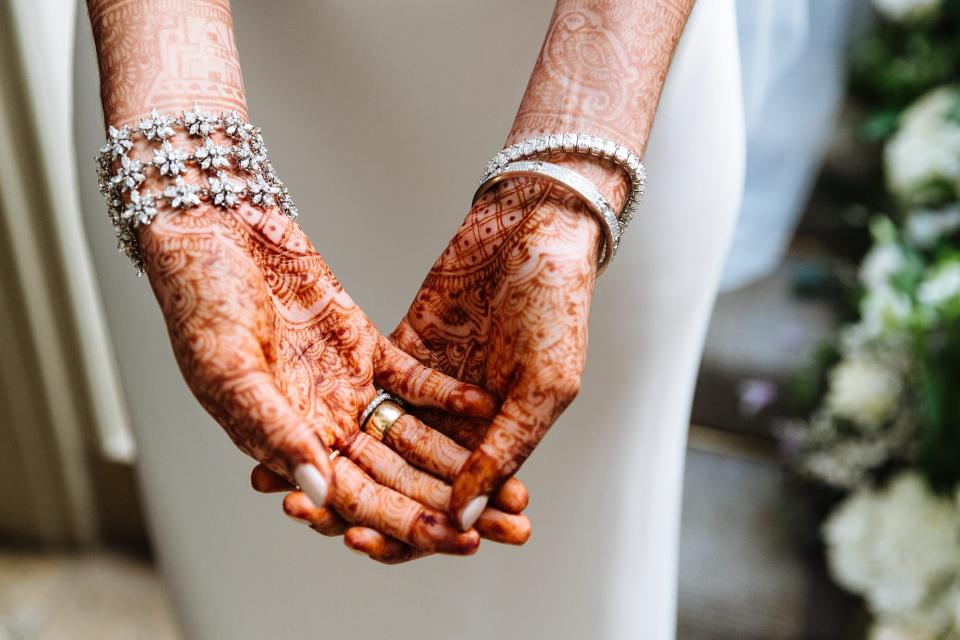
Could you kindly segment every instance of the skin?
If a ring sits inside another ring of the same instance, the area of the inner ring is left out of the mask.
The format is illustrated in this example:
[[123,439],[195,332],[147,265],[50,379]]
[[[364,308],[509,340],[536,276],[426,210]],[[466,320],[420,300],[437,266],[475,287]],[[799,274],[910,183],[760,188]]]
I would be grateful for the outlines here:
[[[529,534],[529,523],[502,519],[526,505],[526,491],[511,477],[578,391],[586,353],[588,316],[594,280],[599,229],[576,198],[556,187],[534,180],[507,182],[477,203],[426,279],[407,314],[392,339],[422,363],[492,391],[502,403],[492,422],[484,417],[490,401],[462,402],[423,401],[441,411],[420,411],[390,432],[385,442],[431,475],[402,466],[359,436],[345,418],[330,430],[340,440],[320,439],[321,445],[333,442],[348,452],[326,467],[313,452],[319,468],[338,479],[331,506],[313,506],[297,491],[284,499],[284,510],[326,534],[344,533],[347,545],[382,562],[398,562],[436,551],[441,538],[453,547],[448,520],[437,520],[436,509],[445,505],[454,523],[461,524],[464,507],[478,496],[492,495],[503,511],[485,509],[476,526],[494,539],[522,542]],[[667,69],[694,0],[560,0],[508,141],[553,131],[576,131],[609,137],[643,152]],[[173,0],[150,7],[149,1],[89,0],[100,57],[105,114],[112,125],[132,121],[153,105],[164,110],[192,105],[199,84],[205,108],[246,112],[226,2]],[[335,348],[340,373],[369,367],[386,384],[416,384],[424,375],[398,372],[381,365],[387,346],[367,332],[368,320],[350,303],[313,251],[313,268],[280,274],[279,278],[301,276],[327,290],[307,296],[332,302],[315,318],[314,335],[290,343],[303,348],[331,335],[318,327],[349,326],[363,336]],[[253,485],[260,490],[289,490],[289,473],[258,440],[242,433],[264,433],[263,426],[239,427],[235,438],[243,449],[265,455],[266,464],[254,469]],[[557,160],[594,180],[615,207],[622,206],[628,184],[622,171],[590,159],[573,156]],[[440,527],[430,535],[396,526],[411,507],[391,493],[379,494],[382,487],[410,492],[423,502],[423,530]],[[275,406],[255,399],[217,416],[221,423],[255,424],[259,415],[276,416]],[[371,396],[363,374],[352,378],[329,411],[350,413]],[[236,246],[262,247],[262,240],[235,241],[254,221],[216,227],[215,238],[233,236],[215,255],[227,257]],[[275,376],[273,400],[284,400],[302,410],[295,391]],[[162,276],[151,246],[146,267],[163,306]],[[187,374],[205,363],[188,359],[180,364],[202,402],[211,404]],[[284,263],[290,247],[274,240],[274,263]],[[268,372],[275,369],[276,344],[266,349],[261,341]],[[308,388],[327,378],[323,368],[312,377],[298,373]],[[261,318],[243,329],[258,339],[264,335]],[[173,236],[165,245],[171,255],[188,245]],[[424,418],[446,435],[423,436]],[[174,347],[187,325],[170,324]],[[209,275],[206,270],[194,272],[195,286],[206,285]],[[196,262],[209,255],[210,245],[193,248]],[[259,266],[265,282],[275,283],[278,274]],[[452,490],[431,481],[434,476],[454,481]],[[174,55],[156,56],[161,47],[180,48]],[[144,246],[160,224],[140,233]],[[232,397],[211,394],[214,405]],[[220,326],[202,336],[220,338]],[[255,275],[245,285],[260,287]]]
[[[245,203],[224,210],[205,203],[189,210],[173,210],[164,204],[151,224],[137,228],[147,276],[162,310],[177,363],[193,394],[236,444],[287,489],[301,464],[316,466],[327,482],[326,504],[314,504],[299,491],[285,501],[285,509],[326,533],[355,524],[416,554],[434,553],[471,554],[479,543],[478,531],[460,532],[443,512],[452,492],[450,486],[429,472],[452,477],[469,453],[410,417],[392,437],[399,438],[416,430],[431,434],[420,444],[410,443],[409,452],[421,471],[380,441],[359,432],[358,416],[375,395],[375,382],[416,406],[434,407],[459,414],[491,417],[495,411],[495,399],[482,390],[429,369],[385,339],[344,290],[299,226],[274,207],[261,209]],[[235,110],[245,119],[246,107],[228,3],[215,0],[89,0],[89,10],[98,52],[105,119],[108,125],[134,124],[155,107],[167,113],[190,109],[196,101],[206,110]],[[486,537],[518,544],[530,534],[527,518],[491,508],[478,526]],[[526,504],[526,490],[516,483],[505,487],[500,504],[518,513]],[[169,181],[151,170],[144,188],[158,191]],[[179,132],[172,142],[182,149],[197,144],[197,139]],[[140,139],[134,152],[147,158],[155,144]],[[194,167],[184,178],[196,184],[204,179]],[[230,167],[229,175],[243,177],[239,168]],[[386,560],[396,555],[386,548],[381,554]],[[341,454],[331,461],[333,449]]]
[[[492,423],[433,415],[430,421],[474,450],[454,480],[448,514],[460,524],[464,508],[477,497],[491,494],[522,465],[560,414],[577,395],[587,351],[587,324],[595,279],[599,227],[578,199],[562,189],[539,180],[510,180],[476,203],[425,279],[408,312],[392,336],[397,345],[431,367],[490,390],[503,402]],[[544,133],[579,132],[607,137],[629,146],[642,156],[671,58],[693,5],[693,0],[559,0],[507,143]],[[594,180],[616,209],[623,205],[628,187],[626,174],[610,164],[578,155],[556,160]]]
[[[418,416],[472,451],[454,478],[447,513],[461,528],[464,509],[479,496],[493,495],[509,481],[578,392],[587,352],[587,325],[594,283],[600,230],[577,197],[542,180],[509,180],[477,202],[431,269],[408,312],[390,337],[398,346],[428,366],[491,391],[503,402],[494,420],[472,419],[432,411],[416,410]],[[614,139],[642,156],[671,59],[695,0],[559,0],[506,145],[541,133],[580,132]],[[615,208],[622,207],[628,190],[627,176],[613,165],[573,155],[550,160],[571,168],[593,180]],[[404,561],[420,554],[372,530],[353,528],[346,544],[385,561]]]

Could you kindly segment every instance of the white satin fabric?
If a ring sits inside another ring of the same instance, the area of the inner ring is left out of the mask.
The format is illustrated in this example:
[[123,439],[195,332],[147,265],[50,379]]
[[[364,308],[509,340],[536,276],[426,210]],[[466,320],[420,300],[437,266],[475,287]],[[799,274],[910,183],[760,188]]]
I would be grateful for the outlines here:
[[729,256],[721,281],[722,291],[740,288],[772,272],[779,264],[806,205],[830,137],[843,94],[846,65],[844,56],[856,8],[863,8],[864,0],[736,0],[747,142],[747,164],[743,204]]
[[[744,160],[744,133],[733,0],[700,0],[675,57],[647,153],[649,190],[617,260],[598,284],[591,324],[591,350],[582,392],[520,473],[530,489],[534,535],[524,549],[485,543],[474,559],[433,558],[398,567],[379,566],[281,516],[279,497],[255,495],[247,485],[252,462],[241,455],[199,407],[179,378],[149,287],[116,254],[90,170],[82,197],[140,449],[140,474],[157,550],[188,638],[341,638],[353,640],[565,638],[666,640],[674,636],[677,549],[683,458],[690,398],[705,329],[740,200]],[[273,3],[233,0],[235,19],[252,118],[263,127],[276,164],[299,203],[303,225],[353,296],[386,331],[401,317],[427,269],[461,221],[480,170],[506,136],[551,13],[552,0],[463,2],[326,0]],[[82,26],[77,81],[79,157],[86,162],[100,142],[95,63],[87,30]]]

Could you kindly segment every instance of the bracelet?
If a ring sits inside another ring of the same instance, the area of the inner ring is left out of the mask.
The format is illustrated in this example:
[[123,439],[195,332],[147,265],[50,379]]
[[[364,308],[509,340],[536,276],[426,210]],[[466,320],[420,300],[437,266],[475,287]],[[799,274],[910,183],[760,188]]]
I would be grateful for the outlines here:
[[[269,160],[260,129],[243,120],[236,111],[211,115],[195,105],[193,110],[174,115],[162,114],[154,109],[134,127],[110,127],[106,144],[100,150],[96,158],[100,190],[106,199],[109,216],[116,230],[119,250],[130,258],[139,274],[143,273],[144,265],[134,228],[150,223],[158,213],[158,207],[162,202],[179,211],[196,207],[205,202],[225,210],[245,201],[259,208],[277,207],[291,219],[299,215],[293,201]],[[166,185],[159,191],[140,190],[149,170],[166,179]],[[179,131],[197,143],[188,149],[175,146],[170,140]],[[201,169],[200,184],[186,183],[183,177],[190,165]],[[217,133],[232,144],[222,145],[213,139]],[[138,140],[146,141],[143,150],[133,148]]]
[[628,175],[630,186],[630,192],[622,211],[616,216],[620,232],[616,237],[616,241],[612,246],[610,260],[616,252],[623,233],[629,225],[641,201],[646,186],[646,173],[639,156],[626,147],[615,142],[601,137],[578,133],[555,133],[522,140],[503,149],[489,162],[485,169],[481,181],[481,185],[513,162],[568,153],[587,155],[611,162],[625,171]]
[[613,257],[622,232],[620,224],[614,211],[600,190],[589,180],[577,172],[559,165],[540,160],[523,160],[510,163],[504,166],[497,172],[489,176],[478,188],[473,197],[473,204],[486,192],[500,182],[517,177],[532,177],[543,178],[567,188],[584,201],[591,213],[599,222],[603,231],[602,242],[599,255],[597,273],[602,273]]

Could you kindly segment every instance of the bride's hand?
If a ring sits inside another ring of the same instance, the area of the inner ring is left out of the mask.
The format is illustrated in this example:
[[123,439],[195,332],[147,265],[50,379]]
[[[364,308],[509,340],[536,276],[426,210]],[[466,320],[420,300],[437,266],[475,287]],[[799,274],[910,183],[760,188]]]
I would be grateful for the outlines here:
[[448,512],[464,530],[469,529],[488,499],[524,462],[559,415],[577,395],[587,349],[587,323],[595,277],[600,227],[577,198],[561,188],[531,179],[517,179],[506,182],[480,199],[432,268],[406,315],[391,337],[398,346],[432,368],[487,389],[504,401],[494,421],[468,420],[426,411],[418,414],[473,450],[454,480]]
[[[496,409],[493,399],[481,390],[428,369],[387,341],[346,293],[299,227],[277,209],[261,210],[245,203],[226,211],[207,204],[191,209],[161,212],[149,226],[140,226],[139,239],[147,274],[163,312],[177,362],[192,392],[240,449],[310,496],[303,503],[319,510],[328,502],[350,521],[373,528],[426,551],[472,554],[478,543],[477,532],[459,532],[442,513],[402,494],[403,486],[390,482],[384,468],[399,478],[417,477],[415,471],[386,446],[359,432],[358,416],[375,394],[375,381],[413,405],[434,407],[461,414],[490,417]],[[331,463],[331,449],[344,453]]]
[[[384,441],[401,454],[387,455],[387,464],[369,465],[375,479],[434,509],[443,510],[450,500],[450,485],[443,480],[451,480],[469,456],[470,452],[438,432],[429,428],[411,414],[404,414],[388,430]],[[285,480],[262,465],[257,465],[252,472],[251,481],[253,488],[263,493],[289,492],[282,504],[286,514],[309,525],[316,531],[326,536],[343,536],[347,546],[379,562],[394,564],[419,558],[432,552],[429,548],[402,540],[384,527],[374,528],[360,524],[348,508],[344,508],[336,495],[327,503],[332,506],[317,508]],[[528,501],[527,489],[517,480],[512,477],[494,496],[494,503],[501,508],[487,507],[473,525],[481,537],[498,542],[517,545],[525,543],[530,535],[530,521],[521,514]],[[344,455],[362,461],[370,454],[364,450],[373,439],[362,433]],[[400,455],[408,461],[431,473],[409,469]],[[350,490],[341,494],[348,498]]]
[[[343,453],[370,470],[372,477],[429,507],[443,511],[449,502],[451,488],[448,482],[454,478],[468,458],[471,451],[457,444],[456,440],[469,439],[469,433],[450,432],[452,439],[428,427],[411,413],[403,413],[387,431],[383,441],[396,453],[384,456],[380,464],[371,464],[367,459],[372,452],[368,447],[374,439],[361,433]],[[430,549],[391,535],[387,527],[373,528],[365,525],[352,514],[349,505],[351,490],[338,493],[327,503],[332,506],[317,508],[288,482],[261,464],[254,468],[250,479],[255,490],[266,493],[289,492],[282,504],[286,514],[309,525],[316,531],[327,536],[343,535],[347,546],[379,562],[394,564],[418,558],[431,553]],[[511,478],[494,494],[493,501],[496,506],[484,509],[474,525],[481,537],[498,542],[517,545],[525,543],[530,535],[530,522],[522,513],[528,502],[527,490],[517,479]],[[408,467],[404,460],[419,468],[414,470]],[[450,414],[439,414],[438,419],[445,419]]]

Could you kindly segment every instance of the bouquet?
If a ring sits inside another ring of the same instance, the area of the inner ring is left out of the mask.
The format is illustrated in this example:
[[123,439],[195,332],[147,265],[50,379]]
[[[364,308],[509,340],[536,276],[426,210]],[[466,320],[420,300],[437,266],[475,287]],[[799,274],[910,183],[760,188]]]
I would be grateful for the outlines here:
[[871,617],[870,640],[960,640],[960,84],[960,24],[960,3],[949,0],[873,0],[881,19],[854,57],[852,90],[869,111],[864,128],[882,159],[884,193],[877,201],[885,211],[869,224],[870,248],[860,263],[856,287],[856,319],[839,328],[832,342],[830,365],[824,370],[820,401],[807,419],[783,430],[791,465],[802,477],[834,489],[841,498],[820,528],[831,575],[838,585],[862,597]]

